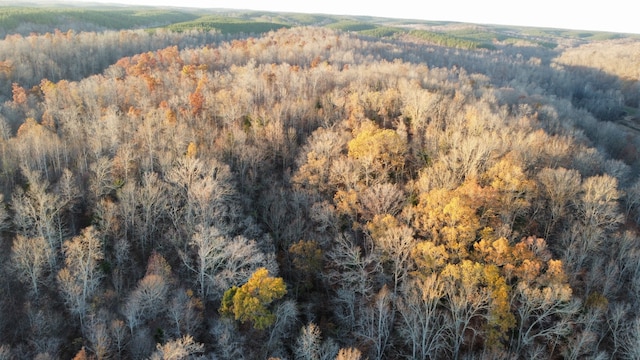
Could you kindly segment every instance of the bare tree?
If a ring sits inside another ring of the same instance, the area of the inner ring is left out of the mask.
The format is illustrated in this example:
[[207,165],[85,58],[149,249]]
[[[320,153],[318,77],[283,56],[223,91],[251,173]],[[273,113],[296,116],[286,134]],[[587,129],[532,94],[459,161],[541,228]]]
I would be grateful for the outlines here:
[[202,325],[203,317],[203,305],[201,300],[194,296],[193,291],[180,288],[174,291],[174,294],[167,308],[167,314],[172,326],[172,333],[178,337],[188,334],[194,335]]
[[390,214],[396,216],[402,208],[405,201],[405,197],[401,189],[396,185],[388,183],[384,183],[382,184],[376,184],[365,189],[361,193],[359,197],[359,201],[362,207],[363,219],[369,221],[373,219],[376,215]]
[[422,279],[416,279],[403,285],[402,294],[398,301],[398,310],[400,318],[400,324],[398,329],[404,342],[411,348],[411,358],[420,359],[441,358],[445,345],[443,327],[444,316],[438,306],[444,295],[444,285],[435,273]]
[[95,355],[96,359],[100,360],[110,358],[112,345],[111,334],[109,333],[107,314],[102,311],[89,317],[88,318],[85,331],[87,339],[90,343],[88,347],[89,351]]
[[584,180],[582,184],[582,188],[583,192],[582,201],[579,205],[579,209],[584,226],[590,229],[595,228],[600,228],[606,230],[615,230],[622,221],[622,217],[619,211],[619,205],[618,200],[620,196],[617,179],[608,175],[590,177]]
[[188,358],[196,354],[204,352],[204,345],[194,341],[192,336],[186,335],[181,338],[167,342],[163,345],[157,343],[157,350],[151,355],[150,360],[180,360]]
[[93,201],[97,201],[101,199],[105,196],[116,190],[116,184],[114,183],[113,172],[113,161],[106,157],[99,157],[96,161],[91,163],[90,168],[90,173],[91,175],[89,188]]
[[241,236],[231,239],[214,227],[205,227],[201,226],[193,236],[188,253],[181,253],[184,265],[196,276],[195,282],[198,287],[199,294],[204,300],[216,299],[220,297],[223,291],[234,285],[239,285],[245,282],[255,270],[266,263],[266,257],[260,250],[254,240],[248,240]]
[[330,170],[333,162],[339,158],[346,145],[349,136],[347,132],[334,129],[319,128],[311,134],[306,143],[301,150],[299,158],[297,159],[298,169],[294,175],[292,180],[297,187],[313,193],[317,192],[322,193],[330,193],[334,184],[331,180]]
[[476,177],[483,173],[492,152],[497,147],[496,143],[480,136],[470,136],[458,131],[454,131],[450,136],[450,140],[451,151],[445,156],[439,159],[453,172],[459,185],[465,179],[472,177]]
[[62,212],[66,206],[65,199],[51,190],[49,182],[45,179],[36,171],[23,167],[22,171],[29,184],[29,189],[25,192],[18,188],[14,193],[12,199],[12,206],[15,213],[13,218],[14,224],[18,233],[28,237],[42,237],[47,241],[52,249],[59,249],[66,232],[63,226]]
[[397,295],[400,286],[407,276],[410,269],[410,259],[411,253],[415,246],[416,242],[413,236],[413,230],[409,227],[400,223],[392,215],[377,216],[368,225],[369,230],[374,244],[374,252],[378,253],[383,263],[384,268],[386,260],[390,265],[391,273],[393,277],[393,296]]
[[278,304],[274,312],[275,314],[275,321],[271,328],[268,341],[266,347],[270,350],[274,350],[281,345],[283,341],[289,338],[296,323],[299,313],[296,302],[293,300],[286,300]]
[[128,345],[128,355],[132,358],[139,359],[148,358],[153,352],[157,344],[150,331],[148,327],[141,327],[132,334],[131,339]]
[[636,359],[640,357],[640,320],[637,318],[632,321],[631,325],[628,330],[623,344],[621,354],[624,358],[629,359]]
[[572,326],[571,317],[575,315],[580,307],[580,303],[571,298],[571,291],[568,285],[555,284],[544,288],[531,288],[521,281],[516,288],[513,301],[517,301],[516,313],[518,318],[517,338],[513,344],[515,353],[520,354],[537,349],[538,345],[546,343],[554,343],[571,332]]
[[4,194],[0,194],[0,232],[4,232],[5,231],[11,226],[10,217],[6,207],[6,205],[4,201]]
[[294,358],[297,360],[326,360],[335,359],[338,351],[330,339],[323,342],[320,329],[315,323],[312,322],[302,328],[300,334],[296,340],[294,351]]
[[385,358],[385,352],[389,344],[389,340],[394,322],[394,311],[392,304],[394,296],[385,285],[375,297],[372,304],[364,310],[360,317],[358,329],[356,335],[361,337],[369,343],[372,349],[373,358],[379,360]]
[[104,275],[98,267],[99,263],[104,257],[104,254],[98,232],[92,227],[88,227],[82,230],[81,234],[67,241],[63,245],[63,252],[65,256],[65,267],[59,271],[57,278],[65,302],[71,313],[79,316],[82,325],[85,317],[89,309],[92,298],[98,290],[101,280]]
[[127,321],[127,324],[132,334],[135,329],[149,319],[155,318],[158,314],[162,314],[165,310],[169,285],[164,276],[154,273],[148,273],[139,281],[138,285],[135,289],[129,296],[123,308],[123,313]]
[[243,348],[246,340],[244,336],[237,331],[234,320],[226,317],[224,317],[214,322],[210,325],[210,335],[214,337],[217,343],[216,352],[222,359],[244,359],[246,355],[243,351]]
[[617,179],[605,174],[605,175],[589,177],[583,181],[581,195],[576,202],[577,214],[576,220],[572,223],[570,229],[563,234],[564,255],[566,266],[571,268],[573,274],[577,274],[590,261],[596,256],[600,256],[606,245],[605,242],[620,225],[623,220],[623,216],[620,212],[618,199],[620,195],[617,185]]
[[125,239],[126,239],[131,243],[135,243],[137,229],[139,221],[137,213],[137,209],[138,203],[137,196],[139,189],[135,182],[131,181],[124,184],[117,193],[118,201],[117,205],[118,207],[118,215],[121,220],[122,226],[122,233]]
[[568,339],[567,346],[563,352],[564,358],[574,360],[581,359],[587,356],[597,359],[605,359],[610,357],[604,352],[599,352],[598,347],[599,343],[604,337],[606,333],[604,317],[605,313],[605,309],[598,304],[595,304],[583,314],[577,317],[575,329],[573,333]]
[[141,220],[139,228],[139,239],[143,255],[150,249],[154,247],[154,241],[160,232],[160,227],[162,223],[161,219],[165,219],[169,200],[166,196],[166,185],[158,177],[157,173],[148,172],[143,175],[142,184],[136,197],[139,203],[141,211],[140,214]]
[[61,314],[53,310],[46,304],[37,306],[28,302],[25,304],[27,332],[26,338],[29,343],[29,347],[30,357],[33,357],[37,354],[57,354],[63,342],[60,331],[63,325],[64,319]]
[[122,357],[122,352],[126,349],[129,339],[130,334],[127,330],[124,321],[117,319],[113,319],[109,325],[109,332],[111,336],[112,341],[112,345],[115,349],[116,353],[118,357]]
[[580,190],[581,178],[580,173],[575,170],[570,170],[563,168],[552,169],[550,168],[544,168],[538,173],[537,177],[542,186],[540,188],[548,202],[548,208],[550,212],[550,217],[546,231],[548,236],[551,228],[560,221],[566,217],[568,208],[577,195]]
[[634,220],[637,222],[640,222],[640,212],[637,211],[640,205],[640,180],[638,180],[632,184],[632,185],[625,189],[624,198],[625,210],[625,214],[628,218],[632,214],[632,210],[636,212]]
[[28,283],[32,292],[36,299],[39,297],[39,286],[44,281],[43,276],[46,269],[53,261],[51,258],[54,254],[49,244],[41,237],[30,238],[21,235],[17,235],[13,242],[11,255],[12,265],[21,281]]
[[176,203],[172,203],[172,219],[175,227],[185,233],[190,234],[195,228],[197,224],[212,224],[213,219],[217,219],[216,226],[230,232],[236,226],[235,222],[238,212],[235,202],[236,193],[231,184],[231,175],[229,167],[215,160],[206,161],[186,156],[179,159],[167,174],[167,180],[172,186]]
[[339,285],[344,288],[350,289],[360,296],[368,296],[372,294],[374,289],[373,276],[379,271],[379,262],[375,255],[363,253],[362,249],[354,244],[348,235],[343,234],[336,237],[334,248],[327,252],[327,256],[332,268],[327,275],[330,283]]

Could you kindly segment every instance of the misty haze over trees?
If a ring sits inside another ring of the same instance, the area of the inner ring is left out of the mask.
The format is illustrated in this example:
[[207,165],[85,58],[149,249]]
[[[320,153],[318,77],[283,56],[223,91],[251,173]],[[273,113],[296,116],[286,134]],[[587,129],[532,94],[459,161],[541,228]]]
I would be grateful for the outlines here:
[[[151,12],[128,17],[111,26],[96,14],[115,17],[120,10],[98,10],[82,15],[55,13],[58,20],[40,20],[40,11],[0,9],[1,19],[29,18],[1,30],[0,64],[0,359],[508,359],[638,359],[640,353],[640,179],[638,109],[640,105],[640,42],[637,37],[455,24],[380,23],[380,19],[344,19],[340,17],[245,13],[199,16],[184,12]],[[73,19],[71,30],[62,28],[60,19]]]

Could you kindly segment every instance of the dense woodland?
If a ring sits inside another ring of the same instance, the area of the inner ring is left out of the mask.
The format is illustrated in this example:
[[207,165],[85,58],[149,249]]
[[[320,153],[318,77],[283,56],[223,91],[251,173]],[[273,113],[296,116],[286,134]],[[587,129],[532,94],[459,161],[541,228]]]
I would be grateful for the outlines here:
[[631,38],[596,41],[565,39],[552,48],[532,38],[515,43],[496,40],[491,48],[449,47],[409,32],[380,37],[317,26],[298,26],[259,34],[224,34],[214,30],[153,30],[56,31],[7,35],[0,44],[0,359],[443,359],[637,359],[640,355],[640,146],[634,118],[640,104],[639,41]]

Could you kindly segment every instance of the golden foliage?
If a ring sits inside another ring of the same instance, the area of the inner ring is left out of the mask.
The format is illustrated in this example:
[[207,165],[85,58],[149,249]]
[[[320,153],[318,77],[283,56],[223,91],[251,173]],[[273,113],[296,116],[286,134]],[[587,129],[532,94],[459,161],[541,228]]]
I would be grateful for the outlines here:
[[480,222],[476,214],[476,210],[470,207],[466,201],[454,191],[438,189],[420,196],[419,202],[414,209],[413,226],[421,234],[437,245],[444,245],[454,259],[460,259],[467,258],[469,246],[473,243],[480,228]]
[[496,346],[502,341],[508,340],[508,332],[517,325],[515,317],[511,311],[511,299],[510,288],[507,284],[505,277],[500,272],[499,268],[495,265],[486,265],[484,268],[484,278],[491,298],[491,302],[487,326],[488,336],[488,343],[492,346]]
[[449,260],[449,255],[444,245],[437,246],[432,242],[428,241],[424,241],[417,244],[412,251],[412,257],[417,267],[419,273],[426,275],[433,272],[440,272]]
[[197,157],[198,151],[197,146],[195,142],[191,141],[192,142],[189,142],[185,156],[189,158],[195,159]]
[[400,171],[404,165],[407,148],[406,141],[393,130],[379,128],[374,122],[367,120],[362,123],[358,129],[354,131],[354,137],[348,144],[348,156],[358,161],[363,169],[366,184],[368,185],[371,177],[375,178],[380,177],[383,181],[390,175]]
[[397,218],[389,214],[383,214],[379,215],[376,215],[372,221],[367,224],[367,228],[371,236],[375,240],[387,236],[389,232],[395,231],[400,225],[400,223]]
[[504,157],[482,175],[482,182],[495,191],[496,195],[495,201],[492,207],[496,210],[503,222],[511,228],[515,219],[526,211],[531,205],[531,201],[536,189],[535,182],[529,179],[520,166],[515,161],[511,156]]
[[275,322],[275,315],[267,309],[268,305],[284,296],[287,292],[285,284],[282,278],[278,278],[270,277],[267,268],[258,268],[246,283],[240,287],[235,286],[231,288],[224,293],[221,306],[219,310],[222,315],[232,316],[237,320],[243,323],[247,321],[251,321],[255,329],[265,329]]

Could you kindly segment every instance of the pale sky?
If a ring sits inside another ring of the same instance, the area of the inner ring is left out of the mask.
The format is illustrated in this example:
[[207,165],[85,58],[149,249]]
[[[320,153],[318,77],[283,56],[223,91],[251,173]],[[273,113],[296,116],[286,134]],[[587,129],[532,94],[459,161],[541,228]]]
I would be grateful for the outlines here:
[[[228,8],[257,10],[348,15],[365,15],[413,19],[455,21],[488,24],[523,25],[527,26],[560,28],[582,30],[597,30],[640,34],[640,12],[632,0],[609,0],[605,1],[585,0],[580,1],[570,0],[542,0],[526,1],[500,0],[437,0],[430,1],[410,0],[371,0],[367,1],[333,0],[308,1],[302,0],[119,0],[97,0],[103,2],[152,5],[209,8]],[[79,0],[96,2],[95,0]]]

